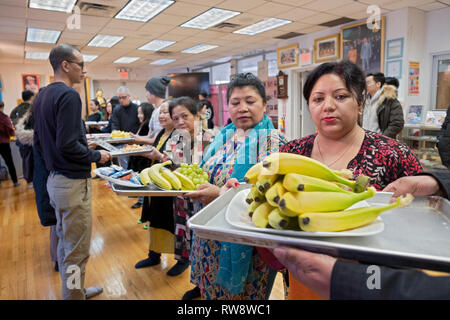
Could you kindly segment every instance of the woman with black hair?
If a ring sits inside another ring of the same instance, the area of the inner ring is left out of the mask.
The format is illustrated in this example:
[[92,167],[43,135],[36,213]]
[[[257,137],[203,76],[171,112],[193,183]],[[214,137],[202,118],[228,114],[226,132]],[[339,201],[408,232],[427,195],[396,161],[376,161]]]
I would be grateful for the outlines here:
[[214,116],[214,111],[211,102],[205,99],[206,100],[200,100],[197,105],[200,115],[200,117],[202,121],[203,130],[214,129],[214,120],[213,122]]
[[[91,114],[88,115],[87,120],[87,121],[98,122],[102,120],[103,116],[103,115],[100,111],[100,105],[99,101],[95,99],[91,99],[89,105],[89,109],[90,107]],[[100,133],[102,132],[100,128],[100,126],[90,126],[86,128],[89,134],[90,133]]]

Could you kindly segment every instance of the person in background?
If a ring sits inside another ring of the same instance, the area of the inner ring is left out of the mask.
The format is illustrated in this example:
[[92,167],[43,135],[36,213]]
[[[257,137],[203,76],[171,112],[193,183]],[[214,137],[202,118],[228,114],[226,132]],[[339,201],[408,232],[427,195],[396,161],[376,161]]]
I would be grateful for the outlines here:
[[106,121],[108,121],[108,125],[107,125],[100,129],[102,133],[111,133],[111,125],[112,127],[111,118],[113,113],[114,105],[112,100],[106,104],[106,111],[105,116],[103,120]]
[[170,78],[166,76],[160,76],[158,77],[154,77],[148,80],[145,86],[146,92],[146,96],[149,103],[153,104],[154,108],[154,111],[150,120],[149,125],[149,134],[148,136],[151,140],[151,144],[153,144],[159,131],[163,129],[159,122],[159,107],[163,102],[166,96],[166,88],[170,82]]
[[[100,111],[100,104],[98,100],[96,99],[91,99],[89,105],[89,109],[90,107],[91,114],[88,115],[87,120],[87,121],[98,122],[102,119],[103,115]],[[102,132],[100,128],[100,126],[86,126],[88,133],[100,133]]]
[[365,104],[363,109],[362,122],[362,128],[376,133],[381,133],[378,120],[377,111],[377,104],[380,96],[382,92],[382,88],[385,81],[384,74],[380,73],[371,73],[366,76],[365,80],[366,86],[366,95]]
[[[143,204],[140,222],[142,223],[149,222],[149,249],[148,258],[142,260],[136,263],[135,268],[138,269],[158,265],[161,261],[161,253],[174,254],[175,232],[174,213],[173,209],[174,197],[145,197]],[[169,110],[170,100],[166,100],[160,105],[159,122],[163,128],[158,134],[153,145],[160,154],[163,154],[166,149],[167,142],[171,140],[171,137],[174,130],[173,122],[170,116]],[[136,143],[150,144],[150,137],[135,136]],[[157,161],[153,159],[150,165],[154,164]]]
[[23,102],[21,103],[12,110],[10,114],[10,118],[14,126],[16,125],[20,118],[22,118],[25,114],[30,108],[33,101],[35,95],[32,91],[28,90],[26,90],[22,92],[22,98]]
[[[149,128],[148,124],[154,109],[152,104],[147,103],[142,103],[138,108],[138,117],[140,122],[140,126],[136,134],[138,136],[147,136]],[[146,168],[150,166],[150,160],[144,157],[131,156],[128,164],[128,168],[136,172],[139,172]],[[131,208],[136,209],[141,208],[143,203],[144,197],[140,196],[135,204],[133,204]],[[132,142],[136,144],[136,141]]]
[[22,161],[23,176],[26,181],[28,185],[28,188],[32,188],[34,166],[33,145],[34,128],[33,111],[33,105],[31,105],[27,112],[20,118],[16,124],[16,138],[20,145],[19,150],[21,155]]
[[198,103],[198,108],[201,116],[202,124],[204,130],[209,130],[214,129],[214,121],[213,123],[214,115],[214,111],[211,103],[207,100],[200,100]]
[[[21,184],[18,181],[16,171],[13,160],[10,147],[11,137],[14,136],[14,128],[12,123],[9,117],[3,112],[4,108],[4,102],[0,100],[0,154],[5,162],[14,185],[15,188]],[[0,184],[1,187],[1,181]]]
[[[367,285],[368,279],[371,275],[367,273],[369,265],[350,261],[341,260],[327,255],[314,253],[294,248],[279,247],[274,249],[274,254],[280,262],[286,266],[295,279],[313,290],[325,299],[342,300],[356,299],[361,300],[375,299],[379,300],[446,299],[450,299],[450,276],[430,276],[419,270],[395,269],[380,265],[380,287],[371,291]],[[389,184],[383,191],[394,193],[393,198],[410,193],[415,196],[438,195],[449,199],[450,191],[450,173],[447,171],[427,172],[417,176],[403,177]]]
[[[90,243],[92,230],[92,207],[91,166],[92,162],[107,162],[111,157],[110,153],[103,150],[98,151],[89,149],[86,137],[86,132],[81,118],[82,106],[80,95],[72,88],[76,84],[82,83],[85,76],[84,63],[83,58],[79,50],[69,44],[60,44],[52,49],[49,55],[49,59],[54,72],[54,81],[42,90],[34,102],[34,117],[35,123],[34,146],[42,156],[46,167],[50,173],[47,182],[47,187],[50,203],[54,209],[57,221],[56,228],[58,239],[58,263],[62,286],[62,295],[63,299],[83,300],[99,294],[104,290],[100,287],[90,287],[85,289],[85,281],[86,264],[89,258]],[[72,286],[70,276],[75,271],[79,277],[76,285]]]

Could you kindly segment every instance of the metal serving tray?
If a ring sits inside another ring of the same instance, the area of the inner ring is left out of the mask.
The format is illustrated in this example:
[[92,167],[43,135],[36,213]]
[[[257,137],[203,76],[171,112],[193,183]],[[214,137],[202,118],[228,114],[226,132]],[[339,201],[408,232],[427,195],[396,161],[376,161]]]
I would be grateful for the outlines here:
[[85,121],[85,125],[89,126],[108,125],[109,122],[107,121],[98,121],[100,122],[92,121]]
[[[204,208],[188,221],[188,225],[199,237],[222,241],[238,243],[255,246],[273,248],[281,245],[297,247],[306,250],[359,261],[367,263],[403,267],[408,267],[450,272],[450,202],[446,199],[439,197],[416,197],[408,207],[394,209],[380,214],[384,224],[384,231],[375,235],[360,237],[315,237],[287,236],[242,230],[232,226],[226,221],[225,214],[228,206],[235,195],[240,191],[251,186],[242,184],[238,189],[231,189]],[[366,201],[371,205],[384,205],[389,203],[392,193],[381,193]]]
[[151,146],[146,146],[146,150],[124,152],[120,149],[124,146],[114,146],[107,142],[103,141],[95,141],[95,143],[99,146],[105,149],[110,152],[111,156],[115,157],[126,156],[139,155],[147,153],[152,151],[153,147]]
[[125,138],[112,138],[110,133],[99,133],[95,134],[86,134],[87,141],[88,140],[90,140],[100,145],[99,143],[122,143],[133,142],[135,139],[133,137]]
[[152,184],[148,185],[144,187],[126,187],[114,184],[112,184],[112,189],[117,195],[124,196],[128,196],[135,197],[140,196],[163,197],[182,196],[187,193],[192,192],[192,190],[163,190]]

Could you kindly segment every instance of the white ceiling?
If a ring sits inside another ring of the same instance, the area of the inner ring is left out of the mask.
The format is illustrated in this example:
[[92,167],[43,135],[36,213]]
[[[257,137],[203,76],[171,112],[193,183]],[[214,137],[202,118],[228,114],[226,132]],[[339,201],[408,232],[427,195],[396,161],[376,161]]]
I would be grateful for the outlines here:
[[[309,33],[327,28],[318,24],[344,17],[358,20],[367,16],[366,9],[369,4],[376,4],[380,6],[383,13],[407,7],[413,7],[426,11],[441,9],[450,6],[450,0],[433,1],[429,0],[305,0],[179,0],[147,23],[114,19],[115,14],[124,7],[129,0],[77,0],[78,7],[84,2],[95,3],[114,7],[109,13],[90,11],[81,15],[81,30],[68,30],[66,23],[69,14],[28,8],[28,0],[0,0],[0,63],[19,63],[48,64],[48,61],[29,60],[25,58],[25,51],[50,51],[54,44],[32,43],[25,41],[27,27],[62,30],[58,43],[69,43],[78,47],[83,54],[96,54],[100,57],[87,65],[94,67],[111,67],[116,59],[125,56],[142,58],[138,61],[123,66],[131,69],[148,70],[153,73],[164,72],[169,69],[190,68],[221,58],[269,47],[276,47],[282,40],[273,38],[290,32]],[[235,29],[228,28],[220,29],[213,27],[206,30],[193,29],[180,27],[181,24],[213,7],[234,10],[243,13],[225,22],[241,25]],[[253,36],[235,34],[231,32],[267,18],[271,17],[292,20],[293,23]],[[120,35],[126,37],[112,48],[87,47],[88,42],[97,34]],[[164,48],[165,54],[136,49],[154,39],[176,41],[174,45]],[[217,45],[215,49],[198,54],[181,53],[180,51],[202,43]],[[174,63],[161,67],[150,66],[149,63],[162,58],[177,59]]]

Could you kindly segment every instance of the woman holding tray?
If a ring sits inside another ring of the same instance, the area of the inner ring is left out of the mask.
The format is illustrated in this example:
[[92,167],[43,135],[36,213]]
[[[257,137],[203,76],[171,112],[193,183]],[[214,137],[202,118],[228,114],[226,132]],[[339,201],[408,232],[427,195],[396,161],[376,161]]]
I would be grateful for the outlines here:
[[[270,119],[265,114],[267,101],[264,84],[251,73],[236,75],[228,85],[227,93],[228,107],[232,122],[220,131],[210,146],[202,161],[201,167],[210,174],[210,184],[199,186],[198,191],[188,194],[190,198],[205,204],[209,203],[220,195],[221,187],[228,185],[230,181],[243,181],[244,176],[251,167],[272,152],[277,152],[284,139],[279,136]],[[185,299],[196,296],[199,290],[203,299],[268,299],[277,272],[264,262],[256,248],[249,246],[198,238],[194,236],[191,257],[191,282],[198,287],[185,293]]]
[[[175,164],[187,163],[189,164],[201,162],[203,154],[211,140],[211,136],[202,129],[196,102],[191,97],[180,97],[175,99],[171,102],[168,110],[175,129],[165,147],[158,150],[154,149],[147,155],[152,159],[162,162],[170,159]],[[170,276],[177,276],[186,270],[189,266],[189,259],[191,243],[191,234],[187,227],[186,222],[194,213],[194,201],[188,198],[180,197],[173,197],[173,208],[175,223],[175,241],[171,243],[177,262],[167,273]],[[174,249],[172,244],[175,243]]]

